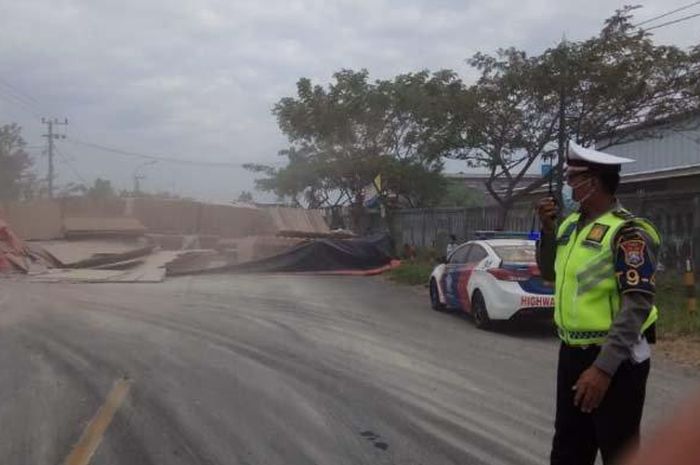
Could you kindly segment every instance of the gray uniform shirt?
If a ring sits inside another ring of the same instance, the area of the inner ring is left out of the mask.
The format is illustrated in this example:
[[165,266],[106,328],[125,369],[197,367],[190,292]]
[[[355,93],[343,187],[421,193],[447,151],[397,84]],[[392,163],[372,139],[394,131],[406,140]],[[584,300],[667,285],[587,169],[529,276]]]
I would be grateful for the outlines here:
[[[594,365],[612,376],[623,362],[630,359],[637,363],[649,358],[650,351],[647,341],[641,334],[642,327],[649,315],[654,304],[654,290],[653,279],[656,269],[658,249],[644,229],[630,222],[622,227],[613,240],[613,258],[616,262],[616,271],[619,276],[618,287],[621,293],[621,305]],[[549,281],[555,281],[556,234],[543,232],[537,248],[537,259],[543,278]],[[625,257],[626,243],[638,243],[644,242],[641,270],[642,275],[646,276],[646,284],[642,284],[643,279],[639,278],[633,282],[639,285],[631,286],[625,279]],[[576,225],[579,231],[596,219],[591,219]],[[615,209],[622,208],[616,204]]]

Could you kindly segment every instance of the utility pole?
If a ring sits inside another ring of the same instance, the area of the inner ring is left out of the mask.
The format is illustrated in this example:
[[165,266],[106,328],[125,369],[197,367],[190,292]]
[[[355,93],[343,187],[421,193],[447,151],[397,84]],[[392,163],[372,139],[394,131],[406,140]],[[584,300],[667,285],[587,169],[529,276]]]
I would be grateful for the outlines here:
[[157,160],[151,160],[140,165],[136,167],[133,173],[133,188],[135,196],[141,194],[141,188],[140,181],[145,179],[145,175],[140,171],[145,167],[153,165],[157,163]]
[[47,134],[42,135],[48,139],[48,155],[49,159],[48,178],[48,193],[50,198],[53,198],[54,165],[53,163],[54,149],[54,139],[65,139],[65,135],[54,134],[54,125],[59,126],[68,126],[68,120],[66,117],[63,122],[59,121],[57,118],[51,119],[42,118],[42,124],[47,124]]
[[557,162],[557,173],[559,173],[557,180],[557,189],[556,193],[559,201],[560,198],[563,187],[563,175],[562,171],[566,157],[567,140],[566,142],[566,120],[565,116],[566,108],[566,93],[565,86],[562,84],[559,94],[559,98],[558,149],[557,153],[558,157]]
[[566,101],[567,97],[566,92],[567,87],[568,55],[568,48],[566,38],[563,36],[559,49],[559,61],[560,69],[559,78],[560,82],[559,91],[558,131],[557,172],[559,175],[557,179],[556,194],[557,201],[562,205],[563,171],[568,145],[567,141],[566,120]]
[[133,190],[135,195],[139,195],[140,193],[140,180],[144,179],[145,176],[141,174],[135,174],[133,180]]

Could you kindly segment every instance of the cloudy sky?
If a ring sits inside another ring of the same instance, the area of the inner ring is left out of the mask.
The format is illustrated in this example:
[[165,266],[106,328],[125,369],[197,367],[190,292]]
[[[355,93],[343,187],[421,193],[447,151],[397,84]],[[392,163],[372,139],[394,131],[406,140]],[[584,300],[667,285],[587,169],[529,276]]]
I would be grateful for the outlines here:
[[[469,81],[475,77],[464,61],[476,51],[492,52],[499,47],[516,46],[535,53],[556,44],[564,34],[575,41],[596,34],[605,18],[626,2],[611,0],[326,0],[0,0],[0,123],[20,122],[39,173],[45,176],[47,161],[41,145],[45,143],[40,117],[68,118],[67,139],[58,142],[57,183],[91,181],[99,176],[109,178],[119,187],[130,188],[134,173],[142,173],[144,190],[168,190],[204,199],[226,201],[253,187],[252,175],[235,166],[246,162],[281,163],[276,154],[286,143],[269,111],[277,100],[294,94],[296,80],[303,75],[326,84],[335,70],[367,68],[376,79],[422,69],[453,68]],[[657,42],[688,46],[699,41],[700,17],[655,31]],[[145,160],[78,144],[87,142],[126,151],[182,159],[230,164],[210,167],[159,163],[141,167]],[[639,22],[687,4],[690,0],[647,0],[637,14]],[[675,16],[700,12],[700,5]],[[450,164],[452,172],[461,167]]]

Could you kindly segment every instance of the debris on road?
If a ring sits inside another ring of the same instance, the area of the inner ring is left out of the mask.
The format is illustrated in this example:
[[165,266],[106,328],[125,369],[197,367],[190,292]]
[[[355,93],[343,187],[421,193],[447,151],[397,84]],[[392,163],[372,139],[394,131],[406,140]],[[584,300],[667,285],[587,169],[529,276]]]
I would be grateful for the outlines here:
[[27,272],[29,267],[28,258],[28,252],[23,242],[16,236],[5,222],[0,219],[0,271],[5,272],[16,270]]
[[[218,269],[200,270],[199,272],[333,272],[337,274],[350,274],[374,270],[376,275],[381,272],[392,262],[392,252],[391,241],[388,235],[376,235],[371,237],[351,239],[334,239],[328,238],[305,241],[281,253],[265,258],[228,265]],[[168,274],[172,273],[168,268]]]
[[[0,266],[33,275],[31,280],[49,282],[160,282],[167,276],[222,272],[301,272],[368,275],[381,273],[392,267],[392,248],[388,236],[358,237],[351,231],[329,229],[321,211],[282,207],[258,207],[251,205],[213,205],[190,201],[134,198],[129,199],[115,198],[98,200],[85,197],[71,197],[62,199],[10,205],[10,210],[31,240],[25,243],[14,235],[8,236],[7,245],[3,245]],[[45,221],[35,218],[33,212],[46,213]],[[41,263],[41,268],[31,267],[32,263]]]
[[13,231],[5,221],[0,218],[0,273],[17,272],[26,274],[31,271],[39,270],[43,270],[50,266],[50,262],[40,254],[34,253]]
[[155,283],[162,282],[166,275],[166,264],[174,260],[182,252],[168,251],[159,251],[150,255],[131,268],[119,270],[82,268],[78,269],[53,269],[31,277],[31,281],[38,282],[61,282],[84,283]]
[[225,269],[229,266],[237,263],[237,258],[235,252],[225,255],[215,250],[194,250],[185,252],[170,262],[165,265],[167,276],[178,276],[220,271]]
[[32,249],[42,250],[54,259],[59,268],[91,268],[125,261],[148,255],[154,251],[154,245],[145,238],[115,238],[107,239],[61,240],[32,242]]
[[317,232],[295,231],[286,230],[277,232],[277,235],[281,237],[296,238],[303,238],[307,239],[322,238],[349,239],[359,237],[351,231],[339,229],[327,232]]

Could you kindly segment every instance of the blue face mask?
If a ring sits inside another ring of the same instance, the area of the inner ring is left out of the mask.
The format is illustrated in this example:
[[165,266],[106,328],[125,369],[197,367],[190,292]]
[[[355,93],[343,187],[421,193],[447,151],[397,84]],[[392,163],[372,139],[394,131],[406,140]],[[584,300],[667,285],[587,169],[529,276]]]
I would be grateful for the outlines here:
[[577,210],[581,207],[579,203],[573,199],[573,189],[570,185],[566,184],[562,187],[563,213],[565,216]]
[[[562,196],[564,211],[564,215],[567,215],[571,213],[579,210],[581,206],[581,202],[577,201],[573,198],[573,194],[574,188],[567,183],[562,187]],[[594,192],[591,182],[591,178],[585,178],[576,185],[576,188],[580,188],[583,184],[589,183],[589,192],[585,194],[582,201],[586,201]]]

